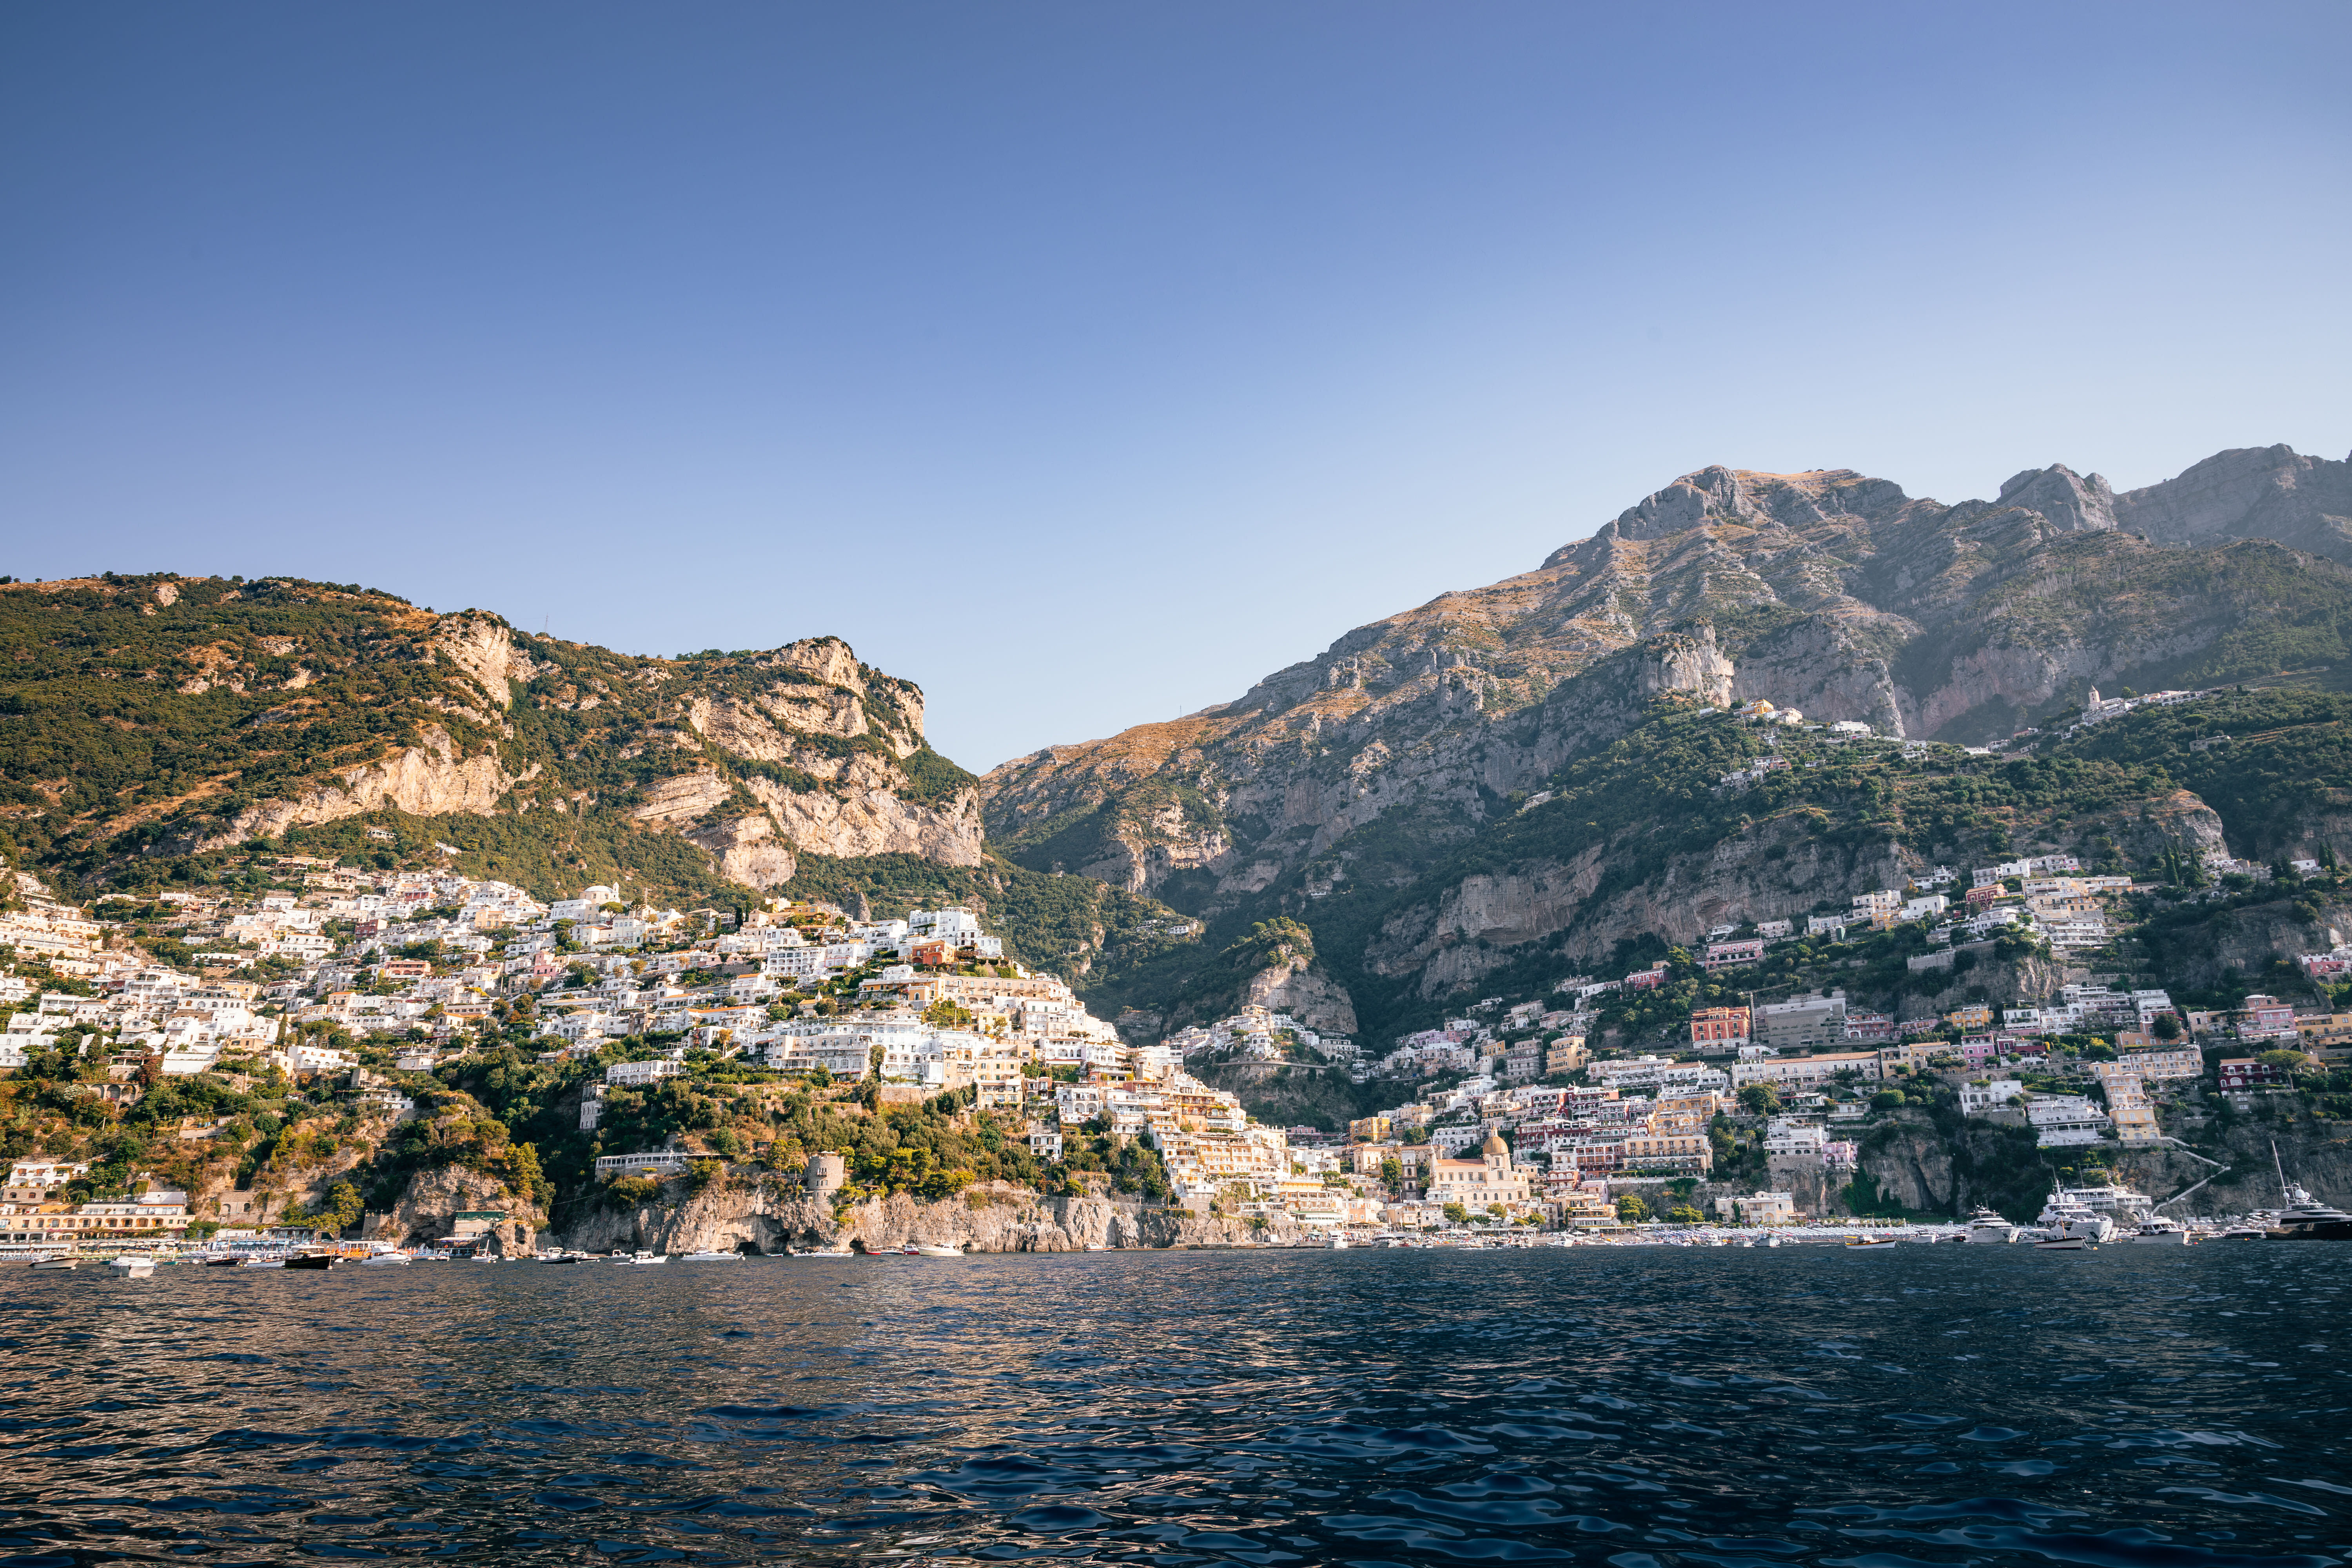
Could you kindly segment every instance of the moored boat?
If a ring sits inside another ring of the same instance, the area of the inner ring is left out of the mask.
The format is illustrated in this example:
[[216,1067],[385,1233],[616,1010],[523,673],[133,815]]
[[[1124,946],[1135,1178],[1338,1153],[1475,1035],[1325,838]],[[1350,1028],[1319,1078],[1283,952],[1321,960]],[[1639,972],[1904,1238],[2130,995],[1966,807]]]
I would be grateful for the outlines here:
[[281,1266],[290,1270],[325,1271],[332,1268],[338,1260],[334,1255],[324,1253],[307,1253],[286,1258]]
[[1858,1247],[1889,1247],[1896,1245],[1896,1239],[1892,1237],[1865,1237],[1849,1234],[1844,1239],[1843,1246],[1850,1248]]
[[2011,1245],[2019,1239],[2021,1228],[1989,1208],[1979,1207],[1973,1211],[1962,1238],[1966,1243]]
[[2122,1238],[2132,1243],[2181,1246],[2191,1245],[2193,1238],[2189,1229],[2179,1222],[2161,1216],[2152,1215],[2142,1221],[2130,1234]]
[[143,1256],[125,1255],[109,1260],[109,1268],[125,1277],[141,1278],[152,1276],[156,1266],[153,1258]]
[[2274,1140],[2272,1150],[2286,1206],[2276,1213],[2269,1234],[2273,1238],[2293,1240],[2352,1240],[2352,1215],[2321,1202],[2301,1185],[2286,1181]]
[[693,1262],[723,1261],[740,1261],[742,1256],[739,1252],[710,1249],[705,1249],[683,1255],[680,1260]]
[[929,1258],[960,1258],[965,1255],[960,1247],[927,1243],[911,1245],[908,1249],[912,1255]]

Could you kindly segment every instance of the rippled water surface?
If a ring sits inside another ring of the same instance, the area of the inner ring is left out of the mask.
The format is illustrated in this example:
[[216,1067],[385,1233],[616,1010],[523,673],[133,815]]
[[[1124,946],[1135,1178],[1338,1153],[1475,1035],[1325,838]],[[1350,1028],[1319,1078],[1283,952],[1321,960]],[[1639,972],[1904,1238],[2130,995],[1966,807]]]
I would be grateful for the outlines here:
[[451,1264],[318,1274],[169,1268],[144,1280],[8,1269],[0,1381],[0,1564],[415,1555],[516,1563],[1062,1559],[1163,1563],[1575,1562],[1620,1567],[2034,1563],[2141,1566],[2340,1563],[2352,1544],[2352,1392],[2341,1325],[2352,1246],[2249,1244],[2065,1255],[1990,1247],[1115,1254],[569,1267]]

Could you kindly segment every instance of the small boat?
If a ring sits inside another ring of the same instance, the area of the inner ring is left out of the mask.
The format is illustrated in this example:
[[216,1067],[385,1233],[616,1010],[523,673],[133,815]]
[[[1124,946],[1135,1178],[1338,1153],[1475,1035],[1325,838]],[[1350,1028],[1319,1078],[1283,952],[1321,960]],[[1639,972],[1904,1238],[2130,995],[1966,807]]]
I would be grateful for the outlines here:
[[1843,1244],[1846,1247],[1888,1247],[1897,1245],[1895,1238],[1891,1237],[1864,1237],[1851,1235],[1845,1237]]
[[252,1257],[240,1260],[239,1267],[255,1269],[281,1269],[288,1267],[288,1260],[282,1258],[268,1258]]
[[382,1267],[406,1266],[412,1261],[411,1258],[405,1253],[397,1250],[373,1254],[360,1260],[360,1267]]
[[1083,1250],[1089,1252],[1103,1252],[1108,1249],[1105,1244],[1096,1243],[1085,1244]]
[[154,1259],[147,1257],[121,1256],[110,1260],[109,1268],[128,1278],[142,1278],[152,1276],[155,1267]]
[[2031,1244],[2035,1250],[2095,1250],[2097,1244],[2080,1235],[2058,1234],[2043,1236]]
[[236,1255],[205,1256],[201,1261],[202,1266],[207,1268],[236,1268],[243,1266],[247,1260]]
[[856,1255],[850,1247],[845,1246],[837,1248],[817,1248],[790,1251],[789,1256],[798,1258],[848,1258]]
[[1334,1234],[1325,1245],[1328,1249],[1337,1250],[1348,1248],[1351,1244],[1345,1236]]
[[314,1253],[299,1255],[284,1260],[283,1267],[289,1269],[320,1271],[331,1269],[338,1260],[333,1254]]
[[961,1247],[936,1244],[910,1244],[907,1250],[911,1255],[930,1258],[960,1258],[965,1255]]
[[537,1261],[542,1264],[576,1264],[584,1260],[583,1255],[563,1251],[560,1249],[538,1256]]
[[733,1251],[705,1249],[683,1255],[680,1260],[694,1262],[724,1261],[739,1261],[742,1255]]
[[2134,1231],[2121,1238],[2131,1243],[2183,1246],[2192,1245],[2191,1233],[2177,1221],[2159,1216],[2150,1216],[2140,1223]]
[[57,1257],[37,1258],[29,1265],[33,1269],[70,1270],[78,1268],[79,1260],[73,1258]]
[[618,1266],[649,1266],[667,1263],[667,1256],[642,1250],[631,1254],[625,1255],[616,1252],[609,1257],[609,1261]]

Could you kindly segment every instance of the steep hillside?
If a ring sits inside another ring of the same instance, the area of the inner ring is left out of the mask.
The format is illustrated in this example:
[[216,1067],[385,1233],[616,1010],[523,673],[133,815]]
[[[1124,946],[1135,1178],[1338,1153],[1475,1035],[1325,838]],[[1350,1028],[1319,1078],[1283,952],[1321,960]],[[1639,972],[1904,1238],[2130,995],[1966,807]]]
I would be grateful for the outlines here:
[[[1362,626],[1224,707],[1004,763],[982,781],[985,815],[1000,852],[1021,865],[1102,879],[1208,918],[1211,940],[1194,954],[1130,978],[1129,997],[1143,1011],[1184,1016],[1194,976],[1174,973],[1273,914],[1311,921],[1323,979],[1353,993],[1402,989],[1428,1004],[1534,952],[1577,964],[1644,934],[1684,940],[1721,918],[1771,918],[1880,886],[1906,867],[1985,851],[2022,831],[2127,857],[2155,844],[2220,846],[2221,820],[2156,751],[2126,760],[2086,745],[2063,766],[2125,780],[2089,804],[2046,797],[2022,814],[1983,803],[2017,793],[2007,763],[1914,760],[1942,781],[1907,805],[1900,832],[1883,815],[1906,789],[1885,780],[1802,800],[1812,818],[1724,805],[1711,793],[1736,748],[1682,773],[1606,760],[1668,697],[1708,706],[1760,697],[1821,720],[1857,720],[1895,738],[1977,744],[2078,710],[2091,691],[2292,681],[2332,687],[2352,668],[2352,568],[2256,534],[2321,543],[2348,468],[2275,449],[2224,454],[2176,480],[2122,497],[2062,466],[2018,474],[1994,500],[1948,506],[1842,469],[1784,476],[1707,468],[1658,492],[1530,573]],[[2339,781],[2318,783],[2291,832],[2307,848],[2343,829],[2325,810]],[[1570,831],[1557,805],[1516,819],[1518,805],[1597,768]],[[2285,818],[2233,834],[2231,847],[2266,855],[2291,835]],[[1752,816],[1737,835],[1676,816],[1703,795],[1705,821]],[[1374,1003],[1366,1026],[1402,1015]]]
[[618,886],[631,901],[734,904],[767,892],[895,905],[950,897],[997,906],[1017,953],[1082,979],[1112,952],[1154,946],[1146,923],[1170,911],[1089,881],[1062,886],[988,855],[973,776],[929,749],[920,688],[861,663],[839,638],[812,637],[773,648],[650,658],[521,633],[486,611],[437,616],[381,591],[281,579],[194,579],[161,574],[0,585],[0,847],[84,890],[208,879],[255,848],[333,854],[373,864],[441,864],[553,896],[596,881]]

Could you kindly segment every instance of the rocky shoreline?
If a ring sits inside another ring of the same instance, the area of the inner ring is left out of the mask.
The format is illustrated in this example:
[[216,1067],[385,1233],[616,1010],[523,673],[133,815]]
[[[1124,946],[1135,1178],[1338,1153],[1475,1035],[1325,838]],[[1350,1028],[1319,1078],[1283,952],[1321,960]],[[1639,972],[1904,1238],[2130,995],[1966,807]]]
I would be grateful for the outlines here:
[[693,1194],[683,1182],[672,1183],[652,1202],[620,1208],[600,1207],[572,1215],[541,1243],[590,1253],[642,1250],[676,1254],[701,1251],[780,1252],[817,1247],[887,1251],[915,1244],[951,1246],[973,1253],[1060,1252],[1226,1245],[1251,1238],[1287,1240],[1298,1234],[1288,1215],[1276,1215],[1263,1232],[1238,1217],[1208,1215],[1115,1196],[1049,1196],[1003,1184],[975,1187],[949,1199],[921,1200],[904,1194],[839,1205],[812,1195],[789,1177],[753,1182],[740,1177]]

